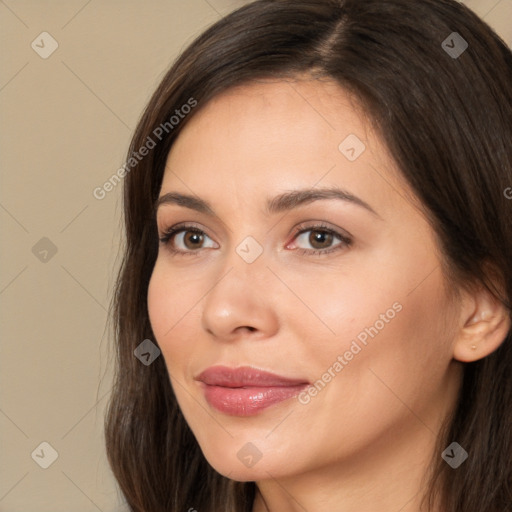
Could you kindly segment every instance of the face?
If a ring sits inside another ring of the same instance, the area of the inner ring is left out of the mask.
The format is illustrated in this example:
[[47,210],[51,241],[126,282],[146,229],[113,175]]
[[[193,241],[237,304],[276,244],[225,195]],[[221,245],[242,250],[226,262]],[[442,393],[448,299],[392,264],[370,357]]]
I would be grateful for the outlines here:
[[[178,138],[169,155],[161,189],[157,223],[162,240],[147,294],[152,330],[161,349],[178,403],[207,460],[217,471],[236,480],[256,480],[289,476],[327,468],[354,468],[366,461],[396,453],[404,439],[414,440],[414,446],[430,446],[434,432],[453,404],[458,378],[452,365],[456,307],[447,296],[434,234],[397,171],[392,158],[350,96],[332,82],[299,79],[293,82],[260,82],[223,92],[195,114]],[[171,227],[177,231],[164,237]]]

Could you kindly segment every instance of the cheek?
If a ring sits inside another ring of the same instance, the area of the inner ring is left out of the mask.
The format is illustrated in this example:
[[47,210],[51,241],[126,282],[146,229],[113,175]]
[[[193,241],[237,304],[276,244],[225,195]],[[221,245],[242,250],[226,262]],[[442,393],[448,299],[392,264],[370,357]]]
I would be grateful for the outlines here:
[[[353,340],[362,348],[352,362],[358,361],[353,367],[354,385],[367,389],[374,389],[375,393],[383,399],[387,397],[388,401],[398,401],[398,397],[412,407],[414,403],[420,408],[427,407],[429,402],[437,395],[446,375],[452,357],[451,348],[455,333],[453,327],[449,320],[450,310],[450,303],[444,292],[442,273],[437,269],[416,290],[389,294],[388,299],[381,302],[381,306],[373,310],[373,317],[367,319],[366,325],[350,332],[349,339]],[[396,298],[390,310],[385,308]]]
[[444,385],[450,359],[450,344],[453,333],[445,328],[443,319],[448,304],[443,292],[441,273],[437,271],[415,293],[398,293],[399,287],[386,293],[382,290],[363,301],[363,294],[356,300],[343,300],[345,310],[338,314],[338,323],[334,322],[334,316],[329,318],[337,336],[314,337],[314,329],[307,330],[303,324],[302,340],[310,340],[300,358],[312,369],[311,378],[315,391],[301,396],[303,430],[314,429],[317,424],[332,425],[332,442],[327,442],[326,457],[339,452],[339,429],[343,429],[343,437],[353,443],[347,450],[360,448],[378,438],[385,431],[405,421],[417,422],[411,411],[431,426],[437,423],[439,410],[447,392]]
[[[422,255],[403,253],[404,262],[395,256],[388,265],[368,266],[364,273],[347,272],[333,280],[318,280],[314,286],[301,286],[304,300],[323,322],[310,315],[295,315],[296,338],[304,340],[301,358],[312,370],[310,377],[316,379],[338,381],[338,385],[358,393],[364,390],[365,395],[371,388],[381,395],[377,388],[385,386],[372,371],[382,378],[393,389],[403,389],[411,399],[425,386],[433,388],[441,382],[451,360],[451,346],[455,335],[452,310],[444,289],[444,278],[430,251]],[[332,379],[332,374],[345,375],[344,379]]]
[[[184,339],[181,331],[186,324],[185,320],[190,321],[188,317],[194,314],[192,310],[198,293],[194,286],[189,283],[177,283],[175,279],[170,280],[172,273],[165,271],[164,266],[157,260],[148,288],[148,313],[153,333],[162,351],[163,356],[168,367],[172,363],[175,367],[186,356],[189,343],[179,343],[179,339]],[[168,356],[172,352],[172,359]]]
[[160,341],[165,330],[172,326],[170,317],[168,313],[173,310],[168,307],[173,300],[166,291],[166,285],[157,263],[152,274],[148,287],[148,312],[151,325],[155,337]]

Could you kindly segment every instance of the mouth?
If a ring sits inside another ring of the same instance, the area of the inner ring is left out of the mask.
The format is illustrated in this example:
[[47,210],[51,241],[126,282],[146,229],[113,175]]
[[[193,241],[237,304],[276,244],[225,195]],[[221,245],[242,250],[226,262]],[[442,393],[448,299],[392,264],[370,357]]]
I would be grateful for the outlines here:
[[212,366],[195,378],[201,383],[202,390],[209,405],[222,413],[235,416],[249,416],[254,415],[269,407],[296,396],[310,384],[307,380],[290,378],[269,372],[248,367],[231,368],[223,366]]

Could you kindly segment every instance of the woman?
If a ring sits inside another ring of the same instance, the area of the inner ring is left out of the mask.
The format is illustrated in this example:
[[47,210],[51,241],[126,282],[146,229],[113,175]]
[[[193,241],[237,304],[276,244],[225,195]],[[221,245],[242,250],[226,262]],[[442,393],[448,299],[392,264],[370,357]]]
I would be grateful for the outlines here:
[[132,511],[368,511],[503,512],[512,511],[512,354],[510,298],[512,294],[512,156],[512,54],[500,38],[470,10],[451,0],[292,0],[259,0],[237,10],[208,29],[183,52],[154,93],[137,128],[129,151],[124,194],[126,249],[113,304],[118,355],[116,381],[106,421],[107,452],[113,471]]

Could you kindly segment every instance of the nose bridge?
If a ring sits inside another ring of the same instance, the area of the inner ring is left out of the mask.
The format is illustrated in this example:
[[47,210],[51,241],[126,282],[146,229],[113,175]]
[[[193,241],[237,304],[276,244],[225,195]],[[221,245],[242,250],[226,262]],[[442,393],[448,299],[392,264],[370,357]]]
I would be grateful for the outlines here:
[[276,328],[277,324],[276,310],[269,287],[271,283],[271,274],[266,267],[268,262],[263,250],[263,246],[253,237],[246,237],[236,246],[230,250],[219,267],[218,277],[210,291],[204,299],[202,313],[203,327],[218,337],[230,337],[238,327],[249,327],[269,334]]
[[255,247],[251,241],[245,241],[230,250],[228,255],[224,258],[222,263],[219,267],[218,276],[208,296],[216,301],[223,301],[228,303],[235,299],[240,307],[248,300],[259,298],[260,293],[260,289],[264,283],[268,286],[268,269],[266,268],[267,262],[262,250],[256,257]]

